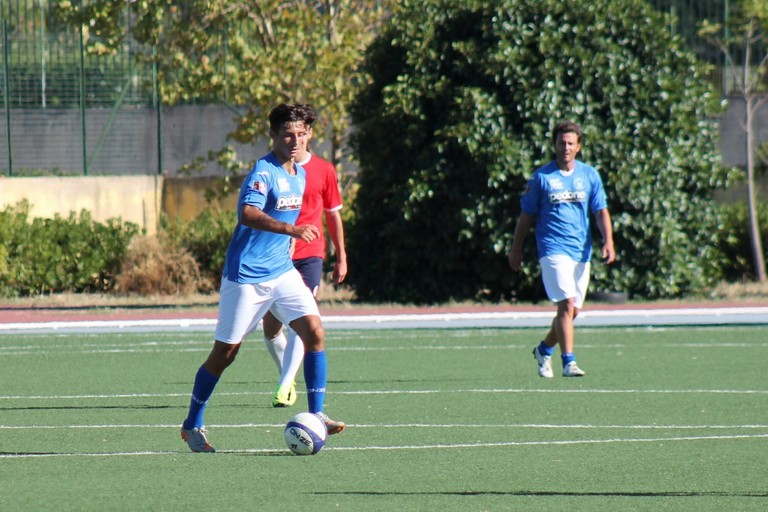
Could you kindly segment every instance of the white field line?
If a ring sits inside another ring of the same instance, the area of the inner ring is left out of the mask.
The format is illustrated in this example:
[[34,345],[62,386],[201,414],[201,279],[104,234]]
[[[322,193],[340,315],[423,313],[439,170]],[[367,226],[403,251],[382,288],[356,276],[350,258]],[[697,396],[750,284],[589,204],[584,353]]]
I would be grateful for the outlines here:
[[[452,322],[538,320],[551,319],[553,311],[519,312],[509,312],[485,312],[377,315],[328,315],[323,317],[323,321],[330,326],[337,324],[352,324],[384,326],[390,323],[396,324],[412,322],[428,324],[433,323],[444,324],[449,327]],[[184,329],[199,328],[212,331],[216,324],[216,318],[178,318],[174,319],[64,321],[44,322],[12,322],[0,324],[0,331],[21,331],[40,330],[53,331],[65,329],[111,330],[161,328],[180,328]],[[722,308],[643,309],[593,310],[581,312],[580,317],[586,319],[615,319],[627,318],[644,319],[643,323],[654,323],[654,320],[675,317],[691,318],[692,323],[709,323],[714,319],[727,317],[731,319],[741,316],[761,316],[768,319],[768,307],[726,307]]]
[[[206,353],[210,351],[211,341],[207,341],[129,343],[123,344],[112,342],[102,344],[62,345],[58,344],[52,349],[41,346],[0,346],[0,356],[31,356],[61,354],[115,354],[124,353],[129,354],[156,353]],[[522,344],[509,343],[496,345],[440,345],[364,346],[346,346],[335,344],[332,349],[335,352],[371,352],[394,351],[440,351],[517,350],[521,349],[530,350],[530,343]],[[755,343],[735,342],[705,342],[643,344],[647,348],[695,348],[699,349],[710,348],[768,348],[768,342]],[[627,344],[618,343],[600,344],[581,343],[579,349],[614,349],[627,348]]]
[[[41,356],[72,354],[92,355],[101,354],[150,354],[173,353],[210,353],[210,346],[196,348],[183,348],[149,349],[145,348],[125,349],[121,348],[107,349],[79,349],[75,348],[69,349],[64,348],[53,350],[46,350],[30,349],[11,351],[6,351],[0,348],[0,356]],[[482,350],[517,350],[522,349],[530,351],[530,345],[508,345],[504,346],[469,346],[465,347],[457,346],[449,347],[445,346],[421,347],[412,346],[408,347],[367,347],[363,348],[337,347],[332,348],[333,352],[359,352],[396,351],[445,351],[454,350],[458,351],[465,350],[475,351]],[[680,344],[674,344],[658,345],[658,348],[767,348],[768,343],[759,343],[757,344],[692,344],[688,345]],[[625,348],[627,345],[607,344],[599,346],[600,349],[616,349]],[[584,350],[598,347],[587,344],[580,344],[579,349]],[[646,348],[653,348],[647,344]]]
[[[742,435],[685,436],[679,437],[638,438],[622,439],[618,438],[547,441],[518,441],[487,443],[431,444],[425,445],[381,446],[341,447],[326,447],[323,451],[364,451],[423,450],[446,449],[481,448],[518,447],[533,446],[551,446],[597,444],[640,443],[663,443],[689,441],[711,441],[757,439],[768,438],[768,434],[761,434],[749,435]],[[14,459],[68,457],[116,457],[157,455],[168,455],[177,456],[181,453],[191,454],[187,451],[139,451],[137,452],[78,453],[0,453],[0,459]],[[228,450],[218,450],[218,454],[263,454],[286,453],[286,449],[266,449]]]
[[[403,390],[333,391],[333,395],[405,395],[487,393],[501,394],[505,393],[586,394],[723,394],[746,395],[768,395],[768,390],[701,389],[685,389],[679,390],[665,389],[532,389],[510,388],[512,389],[460,389],[448,390],[444,389],[426,390]],[[137,393],[103,394],[61,395],[0,395],[0,400],[55,400],[112,399],[155,398],[166,398],[189,397],[189,391],[179,393]],[[271,392],[262,392],[249,391],[245,392],[226,392],[216,393],[216,396],[246,396],[271,395]]]
[[[413,429],[533,429],[570,430],[595,430],[599,429],[610,430],[705,430],[754,429],[768,429],[768,424],[705,425],[660,425],[656,424],[642,425],[607,425],[585,424],[439,424],[417,423],[404,423],[400,424],[349,424],[349,428],[378,429],[396,429],[400,428]],[[134,428],[157,429],[179,429],[179,424],[125,424],[61,425],[0,425],[0,430],[18,430],[97,429],[119,429]],[[240,424],[213,424],[207,425],[207,429],[278,428],[283,428],[283,423],[242,423]]]

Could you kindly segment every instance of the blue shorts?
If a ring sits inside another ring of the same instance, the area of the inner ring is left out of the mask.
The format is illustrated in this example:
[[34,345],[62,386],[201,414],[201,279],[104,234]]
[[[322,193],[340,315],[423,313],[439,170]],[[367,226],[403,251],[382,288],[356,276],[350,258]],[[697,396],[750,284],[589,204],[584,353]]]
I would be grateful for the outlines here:
[[301,275],[304,282],[307,287],[311,291],[313,296],[316,297],[318,292],[322,277],[323,263],[323,259],[319,257],[308,257],[310,258],[299,259],[293,261],[294,266]]

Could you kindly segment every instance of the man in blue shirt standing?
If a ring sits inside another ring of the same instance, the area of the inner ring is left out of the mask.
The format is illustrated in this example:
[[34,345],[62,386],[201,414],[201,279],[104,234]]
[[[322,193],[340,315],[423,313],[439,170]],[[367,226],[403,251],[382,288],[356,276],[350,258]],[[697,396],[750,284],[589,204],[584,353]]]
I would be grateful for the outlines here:
[[317,414],[325,423],[330,435],[344,431],[345,423],[332,420],[323,412],[327,374],[327,364],[324,343],[324,331],[317,304],[292,262],[290,255],[291,237],[309,242],[319,237],[319,229],[313,225],[295,225],[301,205],[306,182],[306,172],[295,160],[301,147],[306,145],[314,115],[306,105],[292,105],[280,104],[269,113],[272,151],[256,162],[242,185],[238,201],[238,221],[228,247],[224,265],[214,346],[195,377],[188,415],[181,428],[181,436],[193,452],[215,452],[206,437],[203,419],[205,407],[221,375],[234,360],[245,337],[254,330],[261,319],[270,310],[283,324],[288,325],[300,336],[305,346],[304,368],[309,412]]
[[582,129],[577,123],[567,121],[557,125],[552,133],[556,159],[537,169],[529,180],[521,201],[521,210],[508,259],[511,268],[517,272],[522,266],[524,239],[535,222],[535,234],[543,281],[548,298],[557,305],[557,313],[545,338],[533,351],[540,377],[553,378],[551,359],[556,345],[560,345],[563,370],[562,375],[566,377],[578,377],[586,375],[577,365],[574,353],[574,320],[583,306],[590,278],[590,263],[592,244],[589,220],[590,211],[595,215],[597,226],[603,238],[602,255],[604,263],[612,263],[615,259],[612,225],[602,181],[596,169],[576,159],[581,149]]

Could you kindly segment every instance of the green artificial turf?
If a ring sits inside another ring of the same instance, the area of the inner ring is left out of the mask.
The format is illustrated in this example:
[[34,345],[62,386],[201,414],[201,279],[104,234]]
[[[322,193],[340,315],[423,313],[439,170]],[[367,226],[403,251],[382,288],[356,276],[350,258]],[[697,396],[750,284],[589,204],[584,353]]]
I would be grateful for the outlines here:
[[531,351],[543,333],[539,329],[328,330],[329,379],[326,413],[349,424],[346,432],[329,438],[324,450],[312,457],[294,456],[285,448],[281,426],[306,404],[301,375],[297,407],[273,410],[270,399],[278,374],[259,337],[247,340],[235,364],[226,371],[208,406],[206,420],[215,454],[192,454],[179,437],[179,425],[185,417],[194,374],[211,347],[210,333],[153,333],[0,335],[0,507],[1,511],[204,510],[478,511],[495,510],[683,511],[768,510],[768,327],[681,327],[677,328],[576,328],[576,354],[587,377],[563,379],[555,357],[555,379],[539,379]]

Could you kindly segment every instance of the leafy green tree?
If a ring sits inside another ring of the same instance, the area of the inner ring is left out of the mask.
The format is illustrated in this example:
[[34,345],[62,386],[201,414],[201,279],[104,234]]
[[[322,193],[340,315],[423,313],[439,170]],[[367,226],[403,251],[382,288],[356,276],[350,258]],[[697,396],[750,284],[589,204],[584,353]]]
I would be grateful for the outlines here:
[[[365,48],[385,21],[392,0],[151,0],[137,0],[127,3],[104,0],[85,2],[65,0],[57,4],[58,12],[71,23],[84,28],[88,51],[98,53],[112,52],[125,43],[129,35],[143,45],[137,56],[143,63],[156,65],[161,100],[167,104],[190,101],[223,101],[232,106],[237,118],[231,136],[241,142],[250,142],[267,133],[265,114],[275,105],[282,102],[303,102],[312,104],[320,114],[320,122],[315,129],[316,138],[330,142],[331,159],[336,165],[342,160],[348,128],[348,106],[363,81],[359,68]],[[237,159],[230,147],[223,149],[211,159]],[[129,16],[133,32],[126,34],[123,29]],[[230,163],[223,162],[225,168],[234,168]]]
[[625,290],[635,297],[676,297],[708,285],[720,277],[722,260],[715,249],[718,214],[713,204],[713,191],[726,183],[730,175],[719,165],[713,113],[718,105],[699,62],[668,31],[668,20],[644,3],[631,0],[600,0],[577,4],[548,0],[404,0],[386,31],[371,45],[365,65],[371,82],[360,94],[352,111],[356,130],[352,142],[361,167],[355,214],[348,230],[349,280],[361,298],[388,301],[428,302],[482,298],[538,299],[541,295],[533,236],[527,245],[527,265],[519,275],[508,270],[506,255],[519,211],[519,198],[532,171],[553,157],[550,134],[556,122],[574,119],[586,128],[582,159],[601,170],[612,210],[618,261],[610,267],[593,262],[593,290]]
[[[736,92],[745,102],[743,125],[745,136],[744,152],[746,159],[748,229],[755,279],[761,282],[766,280],[766,267],[757,206],[757,189],[755,181],[757,159],[762,158],[764,164],[768,164],[768,155],[761,151],[755,139],[756,133],[754,120],[759,110],[768,103],[768,12],[768,4],[763,0],[742,0],[735,3],[733,13],[726,28],[717,23],[702,22],[699,33],[714,45],[720,49],[726,60],[731,76],[727,77],[735,83]],[[764,51],[763,55],[757,52],[761,44]],[[740,66],[737,58],[744,58]]]

